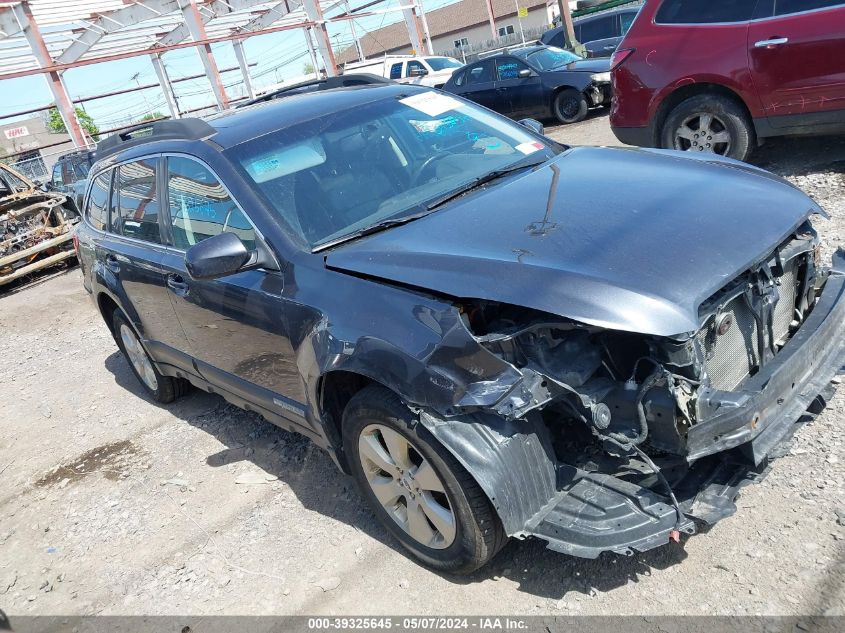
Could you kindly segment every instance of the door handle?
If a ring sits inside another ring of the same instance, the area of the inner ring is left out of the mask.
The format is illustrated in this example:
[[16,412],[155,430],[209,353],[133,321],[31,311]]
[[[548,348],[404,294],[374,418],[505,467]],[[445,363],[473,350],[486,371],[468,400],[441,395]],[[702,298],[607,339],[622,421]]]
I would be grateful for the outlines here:
[[178,274],[170,273],[167,277],[167,286],[178,295],[182,296],[186,294],[188,290],[188,285],[182,276]]
[[777,46],[786,45],[789,41],[789,39],[785,37],[774,37],[767,40],[763,40],[755,42],[755,48],[761,48]]
[[108,254],[105,258],[105,265],[108,270],[115,274],[118,274],[120,270],[120,265],[116,257],[112,254]]

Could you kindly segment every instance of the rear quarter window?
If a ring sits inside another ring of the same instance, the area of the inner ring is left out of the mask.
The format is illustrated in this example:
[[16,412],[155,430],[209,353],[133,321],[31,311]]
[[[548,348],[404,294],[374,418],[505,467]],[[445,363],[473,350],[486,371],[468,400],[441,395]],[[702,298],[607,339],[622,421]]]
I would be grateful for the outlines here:
[[757,0],[664,0],[655,17],[655,22],[659,24],[703,24],[741,22],[751,20]]
[[111,175],[111,171],[107,171],[97,176],[93,181],[89,195],[86,211],[86,215],[90,224],[97,230],[105,230],[108,223],[109,209],[109,190]]

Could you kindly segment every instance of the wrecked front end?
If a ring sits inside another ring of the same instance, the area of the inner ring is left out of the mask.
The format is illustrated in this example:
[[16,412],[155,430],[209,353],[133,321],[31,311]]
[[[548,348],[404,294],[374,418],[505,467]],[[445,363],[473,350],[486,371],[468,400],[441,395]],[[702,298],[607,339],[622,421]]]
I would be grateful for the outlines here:
[[421,421],[475,477],[493,502],[509,535],[541,537],[556,551],[592,558],[605,551],[628,554],[653,548],[695,530],[695,520],[711,524],[733,513],[739,488],[766,475],[769,462],[809,414],[817,413],[832,390],[831,383],[842,365],[845,322],[845,251],[837,251],[829,268],[820,266],[817,235],[807,222],[767,257],[729,283],[699,307],[699,330],[667,337],[608,330],[497,302],[469,301],[461,303],[463,326],[481,346],[514,369],[505,379],[470,384],[449,412],[421,411]]
[[[66,197],[60,194],[42,191],[30,183],[13,190],[6,188],[6,195],[0,194],[0,286],[4,285],[76,255],[71,244],[73,227],[79,218],[65,210]],[[0,181],[4,182],[4,171],[0,168]],[[26,182],[16,174],[16,182]]]

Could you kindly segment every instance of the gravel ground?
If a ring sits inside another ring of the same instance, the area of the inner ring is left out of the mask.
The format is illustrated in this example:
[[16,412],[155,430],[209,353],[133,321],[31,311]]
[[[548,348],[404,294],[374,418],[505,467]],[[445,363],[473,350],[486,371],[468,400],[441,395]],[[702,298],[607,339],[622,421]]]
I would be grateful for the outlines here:
[[[820,417],[800,430],[786,456],[776,462],[767,480],[742,492],[736,515],[682,543],[628,558],[610,555],[591,562],[551,553],[539,541],[511,542],[486,569],[466,579],[439,575],[410,562],[364,507],[350,480],[335,470],[328,457],[302,438],[279,429],[208,394],[194,392],[174,405],[163,407],[147,401],[82,287],[78,268],[0,297],[0,400],[3,405],[0,464],[0,608],[8,614],[408,614],[413,613],[559,615],[590,614],[845,614],[845,390],[841,390]],[[818,199],[833,216],[817,223],[831,250],[845,230],[845,145],[841,137],[773,141],[760,150],[754,161],[784,175]],[[616,144],[604,116],[595,116],[582,124],[549,130],[551,136],[574,144]]]

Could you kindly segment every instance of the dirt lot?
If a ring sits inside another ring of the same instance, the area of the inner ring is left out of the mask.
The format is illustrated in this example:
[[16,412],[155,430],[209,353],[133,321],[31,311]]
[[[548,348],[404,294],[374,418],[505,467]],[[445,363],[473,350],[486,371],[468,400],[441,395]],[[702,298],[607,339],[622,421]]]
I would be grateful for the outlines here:
[[[392,614],[427,613],[472,614],[845,614],[845,388],[823,414],[797,434],[789,454],[776,462],[768,479],[742,493],[737,515],[682,543],[628,558],[610,555],[591,562],[551,553],[539,542],[511,542],[483,572],[466,579],[434,574],[408,560],[363,506],[349,479],[336,471],[327,456],[304,440],[230,406],[216,396],[194,392],[174,405],[161,407],[147,401],[81,285],[79,270],[75,270],[0,298],[0,403],[3,408],[0,452],[0,609],[9,614]],[[772,141],[760,151],[755,161],[791,179],[821,201],[833,218],[817,222],[829,245],[845,241],[845,141],[840,138]],[[548,133],[569,143],[615,144],[604,115]]]

